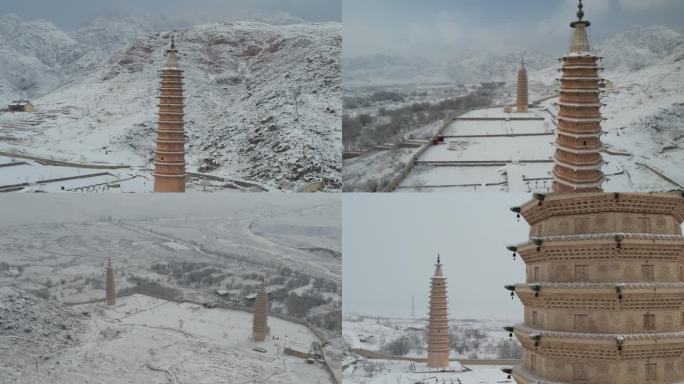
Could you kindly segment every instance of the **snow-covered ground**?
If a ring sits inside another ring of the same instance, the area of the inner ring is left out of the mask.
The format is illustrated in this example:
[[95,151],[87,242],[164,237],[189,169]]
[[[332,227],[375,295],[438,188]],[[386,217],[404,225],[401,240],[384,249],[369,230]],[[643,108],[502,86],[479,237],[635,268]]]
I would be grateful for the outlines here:
[[[153,383],[182,382],[205,383],[227,380],[232,382],[313,383],[331,383],[330,375],[322,364],[306,364],[304,359],[284,355],[283,348],[289,348],[304,352],[310,351],[312,343],[320,341],[306,326],[270,317],[269,322],[272,338],[258,343],[250,340],[252,317],[250,313],[183,303],[179,304],[142,295],[134,295],[119,299],[115,306],[109,307],[100,303],[79,305],[64,310],[69,312],[89,315],[82,318],[83,331],[73,336],[76,342],[55,353],[44,354],[37,364],[32,360],[25,360],[22,372],[8,371],[0,382],[29,383],[125,383],[138,382]],[[253,351],[254,347],[264,348],[266,352]],[[25,326],[33,327],[29,321]]]
[[[111,257],[118,291],[136,289],[169,297],[181,297],[198,302],[248,306],[247,298],[264,280],[271,294],[271,310],[308,323],[329,342],[325,349],[329,365],[339,372],[341,342],[339,333],[341,268],[340,197],[326,194],[310,195],[269,193],[262,194],[200,195],[123,195],[101,194],[16,195],[6,196],[0,204],[3,214],[0,218],[0,297],[8,290],[43,297],[57,311],[62,311],[62,303],[79,303],[103,297],[104,263]],[[74,308],[75,314],[90,310],[93,316],[84,320],[88,331],[71,331],[68,340],[76,341],[53,353],[39,352],[24,357],[13,356],[22,366],[0,364],[0,377],[14,377],[30,367],[33,373],[38,358],[38,377],[28,376],[8,382],[27,383],[135,382],[137,376],[150,377],[145,382],[167,382],[177,376],[179,382],[216,382],[220,378],[235,382],[258,380],[276,374],[267,382],[330,382],[330,375],[323,367],[308,365],[302,360],[285,358],[272,341],[265,343],[266,355],[252,351],[248,338],[252,318],[248,313],[217,308],[210,310],[193,304],[179,304],[131,295],[121,301],[124,305],[101,311],[100,303]],[[300,324],[274,319],[270,324],[284,344],[305,352],[310,349],[313,334]],[[36,331],[26,343],[50,343],[51,335]],[[28,315],[22,323],[33,329],[32,321],[43,321]],[[214,292],[220,289],[227,292],[227,297],[217,297]],[[0,336],[6,336],[9,330],[0,326]],[[135,315],[126,314],[146,308]]]
[[545,188],[552,164],[549,161],[553,153],[553,139],[551,116],[545,109],[532,109],[527,113],[505,113],[502,108],[486,108],[471,111],[460,116],[443,130],[444,142],[430,146],[417,160],[416,165],[398,187],[397,191],[440,191],[463,190],[525,192],[532,189],[536,191]]
[[[423,370],[428,371],[425,363],[412,363],[404,361],[374,360],[358,361],[344,370],[344,382],[352,384],[427,384],[431,383],[460,384],[489,384],[514,383],[513,379],[507,379],[507,375],[500,370],[504,368],[510,368],[510,366],[484,365],[463,365],[453,362],[451,368],[457,372],[419,372]],[[373,374],[368,372],[373,368]]]
[[[53,81],[39,75],[30,80],[39,83],[45,80],[48,89],[32,100],[36,113],[0,113],[0,150],[71,162],[117,164],[150,169],[155,137],[159,74],[172,33],[176,37],[180,68],[184,70],[185,126],[188,139],[187,170],[231,179],[248,180],[268,188],[294,190],[312,181],[324,180],[327,189],[336,190],[341,187],[341,92],[340,67],[341,25],[337,23],[274,25],[256,22],[228,22],[194,26],[161,33],[142,34],[122,48],[114,44],[110,51],[100,52],[98,57],[87,56],[88,64],[73,70],[68,80]],[[50,43],[55,39],[39,38],[25,42],[41,53],[67,46],[72,54],[91,49],[43,21],[39,28],[30,28],[36,35],[61,33],[61,43],[43,47],[42,42]],[[2,19],[0,27],[17,32],[23,30],[20,22]],[[106,29],[86,39],[89,45],[107,37]],[[6,59],[13,70],[21,66],[15,55]],[[25,52],[38,57],[37,52]],[[140,170],[148,176],[152,172]]]
[[151,192],[153,184],[151,175],[128,169],[96,169],[90,168],[50,165],[45,165],[32,160],[9,158],[0,156],[0,190],[13,190],[54,192],[63,191],[114,191],[126,193],[131,192]]
[[[117,305],[110,307],[100,304],[78,305],[66,310],[76,313],[88,313],[82,322],[83,332],[74,336],[78,341],[54,354],[46,354],[34,368],[34,361],[26,361],[23,373],[9,372],[1,382],[30,383],[47,382],[56,383],[124,383],[137,382],[154,383],[181,382],[208,383],[227,380],[231,382],[314,383],[331,383],[330,375],[321,364],[307,364],[304,359],[284,355],[283,348],[289,348],[304,352],[310,351],[313,342],[321,342],[306,326],[272,317],[268,318],[272,338],[256,343],[250,339],[252,315],[246,312],[214,308],[205,308],[200,305],[170,302],[143,295],[134,295],[119,299]],[[266,352],[253,351],[254,347],[264,348]]]

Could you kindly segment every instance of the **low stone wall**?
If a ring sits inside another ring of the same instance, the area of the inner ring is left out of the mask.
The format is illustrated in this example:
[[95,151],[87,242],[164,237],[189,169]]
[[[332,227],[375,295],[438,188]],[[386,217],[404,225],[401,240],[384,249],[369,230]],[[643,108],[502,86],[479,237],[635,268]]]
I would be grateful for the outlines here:
[[62,161],[39,157],[8,152],[0,151],[0,156],[11,157],[16,158],[20,158],[32,160],[44,165],[53,165],[69,167],[87,168],[96,169],[127,169],[131,167],[127,165],[117,165],[95,164],[89,164],[77,163]]

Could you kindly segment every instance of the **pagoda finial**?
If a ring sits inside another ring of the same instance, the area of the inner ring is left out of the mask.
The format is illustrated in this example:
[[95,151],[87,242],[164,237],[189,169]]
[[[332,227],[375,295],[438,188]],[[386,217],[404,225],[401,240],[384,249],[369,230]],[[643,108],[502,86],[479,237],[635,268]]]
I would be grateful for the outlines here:
[[583,19],[584,15],[583,9],[583,5],[582,0],[579,0],[577,16],[580,21]]
[[111,268],[111,256],[108,256],[108,267]]
[[175,36],[172,35],[171,38],[171,49],[175,49]]
[[525,62],[524,61],[524,57],[522,57],[521,60],[521,65],[524,66]]
[[440,255],[438,252],[437,262],[438,266],[440,263]]

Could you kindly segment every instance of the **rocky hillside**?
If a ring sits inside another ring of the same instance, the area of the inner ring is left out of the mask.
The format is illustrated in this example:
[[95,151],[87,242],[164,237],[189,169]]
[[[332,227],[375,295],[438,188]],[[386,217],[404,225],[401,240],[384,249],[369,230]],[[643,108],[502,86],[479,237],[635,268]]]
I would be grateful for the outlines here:
[[68,348],[76,344],[78,335],[82,333],[85,315],[73,313],[59,304],[16,291],[9,292],[6,287],[0,296],[0,349],[2,357],[2,369],[4,376],[0,382],[18,382],[20,378],[31,375],[35,372],[34,364],[37,365],[47,359],[52,358],[61,350]]

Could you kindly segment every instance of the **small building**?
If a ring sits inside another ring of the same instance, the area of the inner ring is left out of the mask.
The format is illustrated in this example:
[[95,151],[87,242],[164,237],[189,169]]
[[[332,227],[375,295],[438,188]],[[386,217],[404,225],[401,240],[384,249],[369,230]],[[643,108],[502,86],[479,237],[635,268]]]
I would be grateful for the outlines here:
[[28,100],[17,100],[19,101],[14,101],[10,104],[8,106],[8,111],[13,112],[34,112],[35,108],[32,103]]

